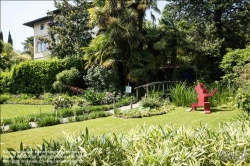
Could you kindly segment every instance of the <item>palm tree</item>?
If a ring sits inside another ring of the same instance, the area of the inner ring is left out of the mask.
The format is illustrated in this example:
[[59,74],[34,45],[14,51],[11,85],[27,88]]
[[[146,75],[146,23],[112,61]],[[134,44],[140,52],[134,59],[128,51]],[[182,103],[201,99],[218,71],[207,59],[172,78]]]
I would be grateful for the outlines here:
[[116,60],[115,61],[116,56],[118,53],[118,48],[117,50],[114,46],[113,48],[113,41],[111,37],[109,35],[105,34],[100,34],[95,38],[93,39],[88,47],[83,47],[83,51],[85,52],[84,58],[87,62],[86,61],[85,67],[86,69],[96,64],[99,64],[109,68],[110,67],[114,64]]
[[24,51],[23,53],[26,54],[30,55],[30,56],[33,60],[34,56],[34,37],[32,36],[28,37],[27,36],[26,40],[23,41],[25,42],[22,42],[23,47]]
[[96,0],[93,3],[95,7],[89,9],[90,13],[91,24],[96,25],[100,28],[98,37],[91,42],[90,46],[83,48],[85,55],[85,60],[88,60],[85,67],[88,67],[97,63],[108,66],[112,65],[118,67],[119,71],[122,75],[121,83],[126,84],[128,80],[134,82],[143,81],[147,81],[150,77],[157,65],[156,60],[157,60],[145,45],[148,37],[146,37],[147,31],[143,25],[147,10],[152,9],[157,12],[160,12],[157,6],[157,0],[108,0],[104,1]]
[[[129,70],[129,65],[135,55],[133,53],[138,47],[142,40],[142,36],[138,32],[136,28],[137,22],[137,16],[133,9],[130,9],[125,6],[126,5],[125,0],[106,0],[105,3],[98,3],[95,8],[90,9],[90,15],[91,23],[97,24],[100,29],[99,32],[99,36],[91,42],[91,44],[83,49],[86,54],[84,58],[88,61],[86,65],[88,66],[93,65],[96,63],[99,63],[103,65],[109,65],[111,64],[116,65],[122,74],[121,82],[124,84],[128,83],[127,77]],[[95,0],[93,4],[97,3]]]
[[158,42],[155,42],[154,47],[155,49],[159,50],[164,53],[167,59],[168,63],[172,65],[173,67],[173,75],[172,79],[175,80],[176,78],[176,71],[177,57],[180,56],[184,56],[188,55],[188,51],[192,49],[193,46],[191,42],[187,40],[187,34],[189,29],[193,28],[187,24],[187,22],[181,20],[179,21],[174,20],[171,16],[171,14],[170,14],[165,11],[160,21],[160,26],[162,33],[161,37]]
[[[160,13],[160,11],[158,7],[157,6],[157,0],[131,0],[127,1],[127,3],[129,8],[133,8],[137,14],[138,18],[138,28],[140,33],[142,33],[143,29],[143,21],[146,16],[146,11],[150,9],[151,9],[156,12],[159,13]],[[151,11],[151,16],[155,22],[155,17],[152,13]]]

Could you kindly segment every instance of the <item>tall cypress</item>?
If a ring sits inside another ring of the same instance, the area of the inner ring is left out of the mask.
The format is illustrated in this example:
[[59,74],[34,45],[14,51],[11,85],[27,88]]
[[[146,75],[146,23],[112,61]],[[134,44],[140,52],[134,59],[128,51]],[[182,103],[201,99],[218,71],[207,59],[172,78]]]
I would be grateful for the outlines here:
[[8,44],[9,42],[13,47],[13,41],[9,30],[8,40]]
[[0,40],[4,41],[3,40],[3,34],[1,30],[0,35]]

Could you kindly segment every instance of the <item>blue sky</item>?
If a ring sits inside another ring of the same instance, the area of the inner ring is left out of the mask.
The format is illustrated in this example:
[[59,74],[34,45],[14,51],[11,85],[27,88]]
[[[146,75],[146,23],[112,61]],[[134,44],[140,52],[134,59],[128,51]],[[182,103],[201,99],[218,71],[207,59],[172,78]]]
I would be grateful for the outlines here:
[[[33,1],[31,0],[29,1],[0,0],[1,12],[1,17],[0,30],[3,32],[4,42],[7,42],[8,38],[8,34],[10,30],[10,32],[13,40],[13,46],[16,51],[22,51],[23,47],[21,43],[28,37],[33,35],[33,28],[27,27],[22,24],[42,17],[46,16],[46,12],[49,10],[50,11],[55,9],[54,5],[54,1],[50,0],[44,1]],[[158,6],[161,11],[164,7],[166,3],[165,1],[158,1]],[[159,18],[159,15],[155,15],[158,16]]]

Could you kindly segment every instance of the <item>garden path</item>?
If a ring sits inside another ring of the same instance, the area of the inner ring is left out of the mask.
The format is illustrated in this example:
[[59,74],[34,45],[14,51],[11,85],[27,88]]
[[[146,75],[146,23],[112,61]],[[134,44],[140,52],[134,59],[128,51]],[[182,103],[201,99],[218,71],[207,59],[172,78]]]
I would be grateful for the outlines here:
[[[128,110],[130,109],[130,105],[126,105],[128,106],[123,106],[119,108],[121,111]],[[136,102],[138,103],[132,104],[132,108],[137,108],[140,104],[140,102]],[[112,109],[107,112],[109,112],[113,114],[114,114],[114,109]]]

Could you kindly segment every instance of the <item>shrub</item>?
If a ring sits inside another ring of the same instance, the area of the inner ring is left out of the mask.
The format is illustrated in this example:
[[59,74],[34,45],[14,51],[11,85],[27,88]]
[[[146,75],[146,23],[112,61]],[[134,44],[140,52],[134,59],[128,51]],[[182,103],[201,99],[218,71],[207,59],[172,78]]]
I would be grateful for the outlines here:
[[237,107],[243,109],[243,110],[248,112],[249,116],[250,114],[250,89],[246,89],[248,90],[240,88],[237,91],[235,98],[234,103],[236,106]]
[[250,46],[249,46],[245,49],[241,49],[231,50],[225,55],[223,57],[220,67],[225,73],[225,74],[223,77],[223,79],[227,81],[228,80],[234,80],[234,79],[239,77],[239,73],[237,71],[242,69],[250,60],[250,56],[249,52],[250,50]]
[[83,121],[88,120],[88,115],[86,114],[84,115],[76,116],[75,119],[75,121]]
[[83,78],[88,86],[88,88],[92,88],[96,91],[111,90],[111,91],[116,89],[118,87],[119,83],[119,78],[117,72],[113,69],[108,69],[103,66],[99,65],[98,66],[90,67],[87,71],[87,73]]
[[6,102],[10,97],[10,95],[8,94],[1,94],[0,97],[0,104],[2,104]]
[[48,116],[39,117],[38,120],[38,125],[39,127],[50,126],[58,124],[60,124],[60,119],[52,115],[46,115]]
[[97,106],[90,106],[89,109],[90,112],[101,111],[106,111],[107,109],[108,108],[104,105],[99,105]]
[[20,100],[26,100],[31,98],[31,95],[24,93],[20,93],[19,96]]
[[101,92],[97,91],[92,88],[87,88],[89,89],[86,89],[82,95],[83,99],[90,103],[86,103],[88,104],[95,105],[110,104],[113,103],[114,99],[117,102],[123,99],[122,95],[120,94],[122,93],[117,93],[116,95],[116,92],[110,93],[112,92]]
[[92,119],[96,119],[98,116],[97,112],[90,112],[92,113],[88,114],[88,118],[89,120]]
[[54,105],[54,109],[56,110],[66,108],[71,108],[73,105],[73,101],[71,101],[69,97],[65,97],[59,96],[59,97],[54,99],[53,103]]
[[0,88],[1,86],[0,91],[0,93],[5,93],[9,92],[10,88],[11,80],[11,74],[10,72],[6,72],[0,71],[1,72],[0,77]]
[[14,117],[14,123],[22,123],[29,122],[29,119],[24,116],[17,116],[19,117]]
[[[123,98],[117,102],[115,103],[116,107],[121,107],[122,106],[129,105],[131,102],[131,97],[130,96],[126,96],[128,97]],[[135,96],[132,96],[132,104],[133,102],[134,104],[137,100]]]
[[[139,118],[152,116],[165,114],[169,111],[173,110],[174,108],[170,103],[169,99],[165,99],[167,100],[161,100],[161,102],[160,106],[152,106],[152,108],[143,106],[142,103],[141,103],[139,107],[126,110],[121,111],[120,109],[115,109],[114,114],[116,117],[129,118]],[[156,99],[151,97],[150,97],[152,99]],[[150,106],[152,105],[154,104],[150,104]]]
[[6,125],[14,123],[12,122],[14,121],[10,118],[4,119],[6,118],[2,118],[1,121],[1,125]]
[[90,88],[86,90],[85,90],[83,94],[82,95],[83,98],[91,104],[94,105],[101,105],[102,103],[103,97],[104,99],[105,93],[103,92],[98,92],[91,88]]
[[237,106],[237,107],[242,109],[248,112],[249,116],[250,114],[250,63],[248,63],[241,69],[243,70],[238,70],[237,72],[239,75],[239,77],[235,79],[235,82],[238,88],[234,102]]
[[90,110],[88,108],[84,107],[77,107],[79,108],[75,108],[74,111],[77,116],[82,115],[89,112],[88,110]]
[[56,75],[56,80],[53,84],[53,88],[58,92],[67,92],[71,94],[74,93],[67,87],[70,86],[78,86],[77,81],[81,78],[80,73],[77,68],[76,70],[76,68],[74,68],[74,67],[69,70],[65,70],[61,72]]
[[40,95],[39,98],[40,99],[41,99],[48,103],[52,103],[53,101],[53,94],[49,93],[44,93]]
[[157,108],[162,106],[163,104],[163,100],[160,96],[156,96],[148,95],[150,96],[143,97],[141,101],[141,105],[146,108],[146,107],[153,108]]
[[18,131],[26,130],[31,128],[29,124],[30,123],[24,122],[22,123],[16,123],[10,124],[9,129],[9,131],[13,132]]
[[85,100],[78,100],[77,103],[78,107],[87,107],[91,104]]
[[66,118],[64,117],[69,117],[74,115],[74,113],[73,109],[69,108],[66,108],[58,110],[58,113],[61,117]]

